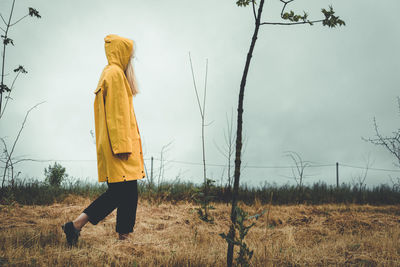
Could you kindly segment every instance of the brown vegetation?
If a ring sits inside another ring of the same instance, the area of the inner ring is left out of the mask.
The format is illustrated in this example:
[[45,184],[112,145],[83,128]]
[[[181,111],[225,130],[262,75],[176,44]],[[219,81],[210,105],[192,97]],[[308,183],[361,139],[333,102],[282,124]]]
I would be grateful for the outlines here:
[[[60,203],[47,206],[0,205],[0,265],[83,266],[192,266],[224,266],[226,262],[226,242],[217,234],[228,231],[230,207],[223,204],[213,204],[216,209],[210,211],[216,222],[211,224],[201,221],[198,217],[195,205],[187,202],[154,204],[139,198],[136,225],[133,233],[127,241],[118,241],[115,231],[115,211],[96,226],[89,224],[82,230],[78,247],[69,249],[66,244],[60,225],[76,216],[92,201],[78,196],[71,196]],[[269,214],[265,213],[250,231],[245,240],[254,252],[252,265],[257,266],[283,265],[287,266],[304,265],[318,266],[333,265],[375,265],[400,266],[400,206],[340,205],[316,205],[272,206]],[[240,204],[251,215],[269,207],[257,201],[251,206]]]

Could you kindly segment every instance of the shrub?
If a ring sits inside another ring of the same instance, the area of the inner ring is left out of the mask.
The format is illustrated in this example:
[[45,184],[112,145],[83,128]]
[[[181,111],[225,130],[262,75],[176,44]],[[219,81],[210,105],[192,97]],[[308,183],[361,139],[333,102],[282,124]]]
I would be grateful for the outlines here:
[[67,177],[68,177],[68,174],[66,174],[66,169],[62,165],[55,162],[53,166],[49,165],[49,167],[44,169],[45,178],[45,182],[51,186],[58,187],[60,187],[62,181]]

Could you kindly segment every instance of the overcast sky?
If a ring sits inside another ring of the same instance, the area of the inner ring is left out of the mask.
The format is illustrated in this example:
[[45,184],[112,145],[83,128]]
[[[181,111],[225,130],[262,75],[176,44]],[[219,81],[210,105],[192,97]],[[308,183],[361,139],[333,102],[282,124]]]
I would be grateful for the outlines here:
[[[0,122],[0,137],[6,137],[9,147],[18,131],[26,111],[38,102],[47,101],[31,113],[14,155],[33,159],[56,160],[66,167],[70,176],[97,181],[96,154],[90,131],[94,130],[93,93],[103,68],[107,64],[104,52],[104,36],[112,33],[133,39],[136,43],[135,69],[141,93],[133,100],[142,140],[147,171],[151,171],[149,157],[154,156],[154,165],[158,168],[161,148],[172,141],[170,148],[163,157],[168,160],[201,163],[201,121],[191,77],[188,51],[192,55],[198,87],[202,91],[204,86],[205,60],[209,61],[206,110],[206,121],[211,123],[206,129],[206,157],[209,164],[226,164],[226,160],[214,144],[224,147],[225,118],[232,112],[236,123],[239,86],[254,26],[251,8],[238,8],[234,0],[204,1],[177,0],[173,1],[81,1],[17,0],[14,17],[22,17],[31,5],[40,12],[42,19],[26,18],[8,32],[16,46],[7,46],[7,80],[9,84],[13,75],[10,70],[21,64],[30,72],[18,80],[12,95],[13,99]],[[290,169],[270,168],[253,168],[263,166],[289,166],[293,163],[284,154],[285,150],[296,151],[305,160],[333,166],[306,169],[306,184],[320,180],[332,184],[336,183],[334,163],[364,167],[369,153],[373,168],[395,169],[393,157],[384,149],[363,141],[360,137],[374,137],[373,118],[375,116],[383,134],[390,135],[399,125],[399,112],[396,100],[400,82],[399,69],[400,25],[397,21],[400,2],[396,0],[381,1],[363,0],[352,1],[298,0],[287,7],[299,13],[306,10],[312,19],[321,19],[320,9],[332,5],[339,16],[346,21],[347,27],[332,29],[320,25],[280,26],[261,26],[247,80],[244,103],[243,128],[247,141],[243,155],[241,183],[259,185],[265,182],[281,184],[293,183]],[[202,182],[202,166],[170,161],[165,172],[165,179],[171,180],[179,174],[182,179],[197,182]],[[16,165],[22,176],[43,179],[43,169],[53,162],[29,162]],[[279,0],[270,0],[264,6],[263,21],[278,21],[281,7]],[[388,183],[390,174],[394,177],[398,173],[369,170],[367,184]],[[340,166],[340,182],[350,182],[364,170]],[[208,167],[208,177],[219,181],[224,167]],[[7,17],[12,0],[1,0],[0,13]]]

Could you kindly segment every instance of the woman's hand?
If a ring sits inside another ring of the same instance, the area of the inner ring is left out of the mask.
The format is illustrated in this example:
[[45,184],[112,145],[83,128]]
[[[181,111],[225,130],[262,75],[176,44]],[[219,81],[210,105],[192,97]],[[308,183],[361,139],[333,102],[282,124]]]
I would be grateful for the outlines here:
[[131,153],[120,153],[115,155],[117,156],[117,157],[122,160],[128,160],[129,157]]

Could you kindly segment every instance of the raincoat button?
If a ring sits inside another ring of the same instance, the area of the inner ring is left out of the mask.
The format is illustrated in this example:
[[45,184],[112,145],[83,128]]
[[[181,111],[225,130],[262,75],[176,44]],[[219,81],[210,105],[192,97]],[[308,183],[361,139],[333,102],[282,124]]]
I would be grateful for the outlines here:
[[145,176],[144,174],[142,178],[145,178]]

